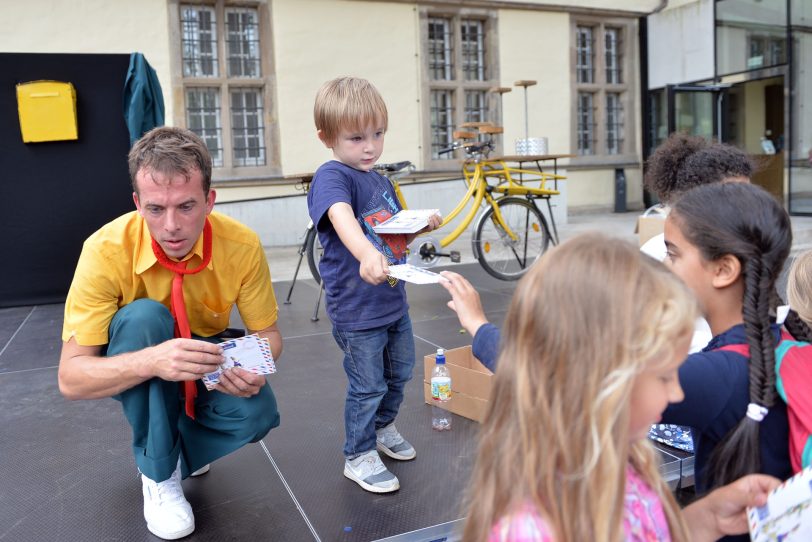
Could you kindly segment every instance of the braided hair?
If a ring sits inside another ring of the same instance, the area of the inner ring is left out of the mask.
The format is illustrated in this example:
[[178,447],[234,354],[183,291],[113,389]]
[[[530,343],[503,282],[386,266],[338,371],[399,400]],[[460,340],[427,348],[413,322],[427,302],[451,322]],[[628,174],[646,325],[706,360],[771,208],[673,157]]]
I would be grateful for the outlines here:
[[[775,339],[771,330],[770,310],[775,306],[775,283],[789,254],[792,240],[789,216],[770,194],[758,186],[742,183],[715,183],[694,188],[684,193],[671,209],[675,222],[688,241],[698,249],[706,261],[714,261],[726,255],[734,255],[741,265],[744,288],[743,297],[743,317],[746,336],[750,351],[749,372],[749,401],[768,409],[776,403],[777,397],[775,366]],[[746,474],[760,471],[759,423],[747,416],[743,416],[739,423],[718,443],[711,454],[708,471],[710,487],[725,485]]]

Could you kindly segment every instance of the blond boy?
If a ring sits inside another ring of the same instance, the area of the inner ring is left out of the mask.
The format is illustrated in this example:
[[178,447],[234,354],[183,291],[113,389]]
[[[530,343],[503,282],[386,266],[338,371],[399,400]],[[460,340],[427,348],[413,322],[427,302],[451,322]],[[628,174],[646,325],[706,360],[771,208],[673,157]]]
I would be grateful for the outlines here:
[[[321,166],[316,172],[308,196],[308,208],[324,250],[320,268],[326,294],[326,309],[333,325],[333,336],[344,353],[343,365],[348,379],[345,413],[344,475],[369,492],[384,493],[399,490],[399,481],[381,462],[378,449],[395,460],[412,460],[416,451],[400,434],[394,424],[403,396],[405,386],[411,377],[415,361],[414,343],[404,284],[388,277],[388,265],[405,263],[407,245],[415,235],[377,235],[371,227],[398,212],[401,206],[389,181],[372,169],[382,153],[388,121],[387,109],[378,91],[366,80],[344,76],[325,83],[315,97],[314,118],[319,139],[332,151],[334,159]],[[440,216],[434,216],[425,230],[429,231],[439,226]]]

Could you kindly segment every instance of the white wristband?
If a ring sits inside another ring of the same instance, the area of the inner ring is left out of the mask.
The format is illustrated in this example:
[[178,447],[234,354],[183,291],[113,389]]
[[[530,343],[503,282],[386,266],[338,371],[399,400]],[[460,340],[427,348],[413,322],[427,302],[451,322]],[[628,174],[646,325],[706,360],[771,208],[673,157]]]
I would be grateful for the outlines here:
[[746,416],[760,423],[768,413],[768,409],[762,406],[755,403],[749,403]]

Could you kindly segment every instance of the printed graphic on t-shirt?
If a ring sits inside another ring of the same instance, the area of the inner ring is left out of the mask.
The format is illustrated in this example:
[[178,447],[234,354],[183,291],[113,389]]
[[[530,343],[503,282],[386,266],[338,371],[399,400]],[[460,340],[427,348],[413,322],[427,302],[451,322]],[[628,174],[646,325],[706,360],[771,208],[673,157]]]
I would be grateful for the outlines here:
[[361,218],[366,236],[374,246],[386,256],[390,264],[396,264],[405,263],[407,246],[405,240],[405,235],[400,234],[380,235],[373,231],[374,226],[387,220],[400,210],[392,195],[382,186],[381,191],[372,198],[361,213]]

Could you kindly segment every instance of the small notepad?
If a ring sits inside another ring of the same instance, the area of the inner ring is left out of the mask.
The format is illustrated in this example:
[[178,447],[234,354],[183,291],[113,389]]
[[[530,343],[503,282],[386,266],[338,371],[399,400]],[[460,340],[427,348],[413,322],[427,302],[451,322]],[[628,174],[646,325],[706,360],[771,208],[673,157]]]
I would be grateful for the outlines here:
[[428,224],[428,219],[432,216],[439,213],[439,209],[409,209],[400,211],[385,221],[377,225],[373,226],[373,231],[380,234],[406,234],[415,233],[425,228]]

